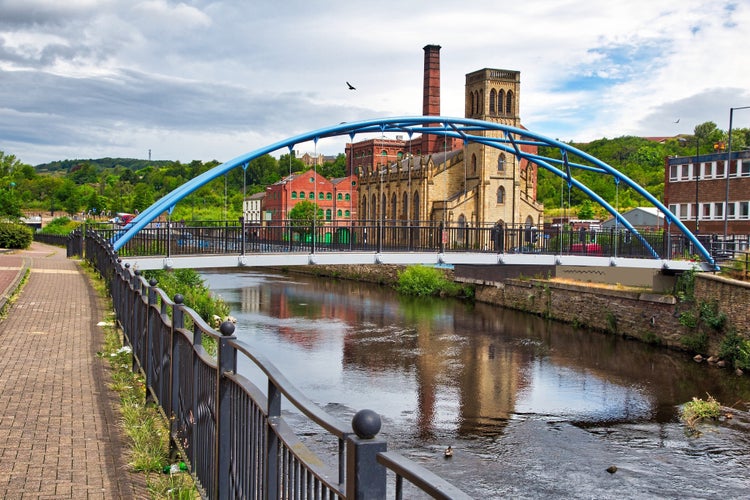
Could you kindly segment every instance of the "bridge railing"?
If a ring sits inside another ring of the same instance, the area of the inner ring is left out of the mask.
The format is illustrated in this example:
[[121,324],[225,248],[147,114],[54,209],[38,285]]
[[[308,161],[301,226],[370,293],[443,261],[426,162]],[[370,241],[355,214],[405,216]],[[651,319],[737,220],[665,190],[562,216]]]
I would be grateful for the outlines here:
[[[251,224],[240,221],[180,222],[153,224],[143,229],[120,249],[120,256],[166,256],[193,255],[298,252],[312,253],[349,251],[390,252],[455,252],[528,253],[617,257],[654,258],[654,252],[661,258],[681,258],[690,255],[690,243],[685,237],[660,230],[640,232],[637,236],[623,228],[591,231],[561,227],[549,227],[522,225],[463,225],[452,222],[386,220],[322,221],[306,224],[290,221],[262,224]],[[99,228],[98,232],[111,238],[116,237],[122,228]]]
[[[182,454],[204,498],[334,498],[347,499],[401,497],[407,492],[420,490],[436,498],[470,498],[462,492],[434,474],[394,452],[388,452],[386,442],[377,436],[381,420],[373,411],[363,410],[355,414],[350,425],[344,424],[318,407],[290,383],[275,366],[233,335],[234,324],[222,322],[218,332],[205,323],[192,309],[184,305],[180,295],[170,299],[155,280],[146,281],[140,273],[119,262],[106,235],[90,230],[85,237],[85,255],[109,284],[118,322],[133,353],[133,367],[144,375],[149,398],[156,401],[170,423],[171,442]],[[304,435],[309,435],[309,425],[318,428],[315,439],[305,441],[288,421],[286,412],[298,413],[306,420]],[[265,391],[237,368],[249,364],[262,372],[265,380]]]

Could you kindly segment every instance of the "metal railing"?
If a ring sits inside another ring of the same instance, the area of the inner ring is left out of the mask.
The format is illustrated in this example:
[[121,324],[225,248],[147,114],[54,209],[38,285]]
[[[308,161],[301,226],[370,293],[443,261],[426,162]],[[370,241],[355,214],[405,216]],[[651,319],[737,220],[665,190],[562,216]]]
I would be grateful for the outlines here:
[[[404,482],[436,498],[469,498],[466,494],[417,464],[387,450],[387,443],[377,436],[380,429],[380,416],[369,410],[362,410],[355,415],[350,425],[344,424],[318,407],[290,383],[276,367],[233,335],[234,324],[223,322],[218,332],[209,327],[192,309],[184,305],[180,295],[170,299],[154,280],[147,282],[140,274],[120,262],[105,235],[89,230],[84,240],[85,254],[109,285],[118,321],[133,354],[133,369],[144,373],[148,396],[156,401],[169,421],[172,444],[180,450],[204,498],[326,498],[333,499],[386,498],[389,491],[398,499],[404,495]],[[281,414],[282,401],[296,409],[326,437],[306,443]],[[267,384],[265,392],[237,370],[239,361],[249,362],[264,374]],[[206,347],[209,338],[216,344],[216,356],[211,356]],[[396,478],[393,487],[388,487],[388,476]]]
[[[248,253],[373,251],[440,252],[532,253],[562,255],[568,254],[613,257],[654,258],[653,252],[665,259],[685,257],[690,254],[690,243],[684,236],[662,231],[641,231],[637,236],[624,228],[592,231],[565,228],[521,225],[467,225],[429,221],[378,220],[338,221],[321,221],[308,225],[287,221],[254,226],[241,221],[215,221],[200,223],[166,223],[145,227],[121,248],[120,256],[161,256],[234,254],[243,255]],[[97,232],[114,239],[122,229],[100,227]]]

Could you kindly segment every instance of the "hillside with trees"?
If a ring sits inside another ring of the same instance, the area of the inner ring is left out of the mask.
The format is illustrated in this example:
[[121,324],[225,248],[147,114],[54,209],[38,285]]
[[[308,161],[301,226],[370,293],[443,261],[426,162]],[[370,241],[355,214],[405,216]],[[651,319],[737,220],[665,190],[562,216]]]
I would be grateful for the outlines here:
[[[55,215],[71,215],[84,213],[105,218],[119,212],[135,213],[149,207],[153,202],[189,180],[217,165],[218,161],[182,163],[178,161],[152,161],[136,159],[110,158],[82,160],[62,160],[32,167],[23,163],[13,155],[0,151],[0,214],[10,218],[22,216],[22,212]],[[696,137],[701,154],[714,152],[714,145],[726,143],[727,134],[710,121],[695,127],[695,133],[659,142],[637,137],[604,138],[590,143],[572,145],[610,165],[640,184],[658,199],[662,199],[664,186],[664,158],[669,155],[688,156],[696,154]],[[241,214],[243,196],[259,192],[288,174],[306,170],[304,164],[291,153],[277,159],[268,154],[250,162],[246,169],[238,168],[200,188],[183,199],[174,209],[171,217],[176,220],[203,220],[234,219]],[[597,205],[589,202],[585,194],[575,189],[568,191],[565,181],[539,168],[538,197],[545,205],[547,218],[565,211],[577,213],[581,210],[604,216]],[[612,177],[584,171],[575,171],[574,176],[596,191],[607,201],[621,209],[642,205],[644,201],[638,194],[622,185],[617,188]],[[328,178],[344,177],[346,158],[341,153],[334,161],[318,166],[318,172]],[[734,129],[732,150],[745,149],[750,142],[750,129]],[[559,151],[544,147],[542,153],[559,157]]]

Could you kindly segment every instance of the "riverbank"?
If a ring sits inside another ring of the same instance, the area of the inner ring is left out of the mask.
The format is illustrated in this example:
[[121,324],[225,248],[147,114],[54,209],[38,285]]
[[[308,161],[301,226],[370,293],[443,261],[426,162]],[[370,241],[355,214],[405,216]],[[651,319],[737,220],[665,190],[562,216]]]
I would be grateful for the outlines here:
[[[664,291],[654,292],[652,288],[665,288],[655,279],[653,287],[633,286],[597,283],[567,278],[515,276],[491,281],[467,277],[457,277],[452,269],[442,269],[447,278],[475,287],[475,301],[530,313],[549,319],[641,341],[650,344],[701,355],[705,359],[717,359],[728,327],[745,339],[750,338],[750,283],[705,273],[695,273],[689,294],[680,298]],[[368,282],[392,287],[398,282],[398,274],[405,267],[396,265],[326,266],[319,265],[284,269],[297,273]],[[689,320],[700,316],[706,304],[714,306],[717,313],[726,316],[725,328],[713,329]]]

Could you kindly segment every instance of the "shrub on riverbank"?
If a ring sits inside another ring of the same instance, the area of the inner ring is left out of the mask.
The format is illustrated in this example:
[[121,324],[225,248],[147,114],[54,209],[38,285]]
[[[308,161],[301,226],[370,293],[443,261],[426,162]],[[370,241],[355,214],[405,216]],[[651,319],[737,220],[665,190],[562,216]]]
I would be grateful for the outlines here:
[[154,278],[157,282],[157,286],[163,290],[172,298],[178,293],[184,296],[184,304],[196,311],[208,324],[213,325],[214,316],[225,318],[229,313],[229,307],[221,298],[214,295],[207,286],[199,274],[194,269],[175,269],[170,271],[160,270],[144,271],[144,278],[149,279]]
[[471,289],[460,285],[446,278],[443,272],[437,268],[420,265],[409,266],[398,274],[398,281],[395,287],[402,294],[418,296],[435,296],[468,297],[473,296]]
[[66,236],[71,232],[79,227],[82,223],[74,221],[67,217],[57,217],[43,226],[40,232],[44,234],[50,234]]
[[707,401],[695,397],[689,402],[684,404],[681,410],[680,415],[681,420],[685,422],[689,429],[694,430],[697,423],[703,420],[710,419],[718,419],[721,414],[721,405],[712,396],[708,395]]

